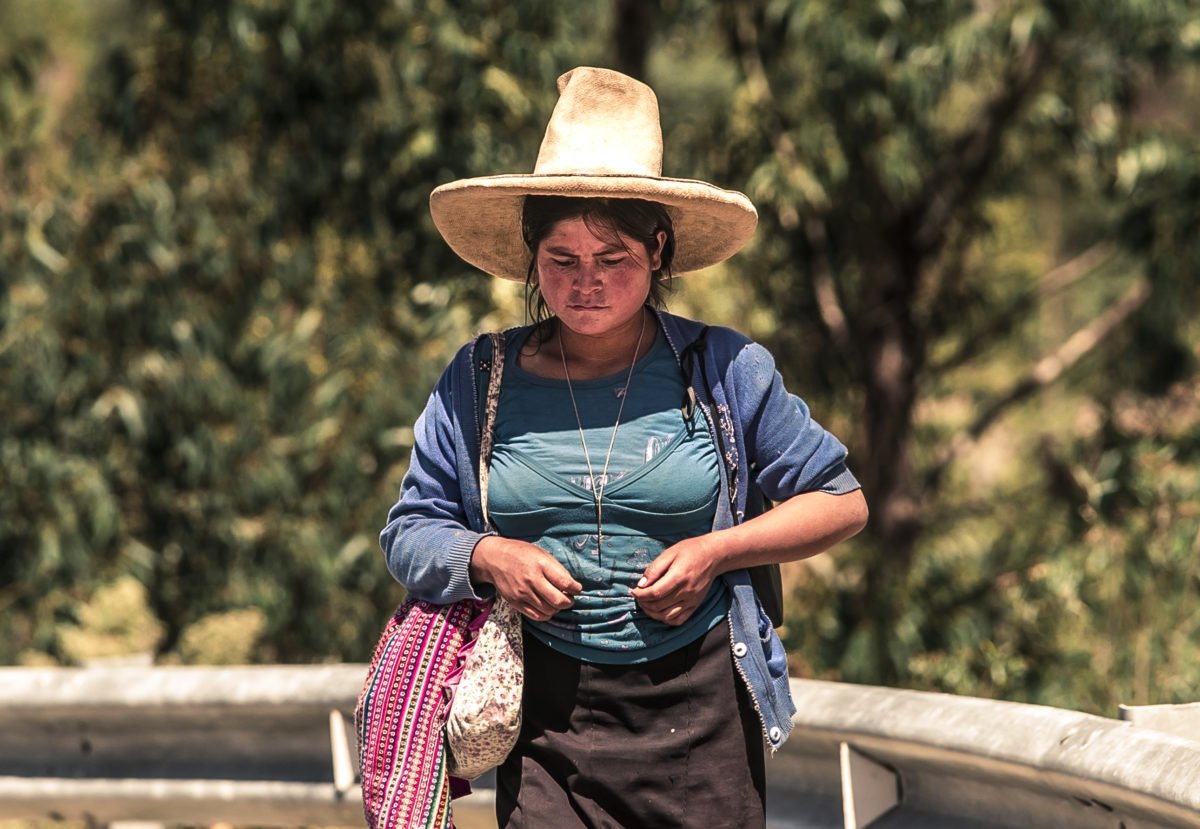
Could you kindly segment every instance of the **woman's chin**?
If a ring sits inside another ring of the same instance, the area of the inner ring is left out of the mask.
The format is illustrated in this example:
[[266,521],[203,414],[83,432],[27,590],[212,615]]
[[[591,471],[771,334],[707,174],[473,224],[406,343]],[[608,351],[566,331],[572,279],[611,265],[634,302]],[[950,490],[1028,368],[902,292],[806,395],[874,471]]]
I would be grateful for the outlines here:
[[582,336],[603,336],[625,326],[633,315],[623,315],[616,312],[609,306],[590,308],[567,308],[557,315],[560,323],[574,334]]

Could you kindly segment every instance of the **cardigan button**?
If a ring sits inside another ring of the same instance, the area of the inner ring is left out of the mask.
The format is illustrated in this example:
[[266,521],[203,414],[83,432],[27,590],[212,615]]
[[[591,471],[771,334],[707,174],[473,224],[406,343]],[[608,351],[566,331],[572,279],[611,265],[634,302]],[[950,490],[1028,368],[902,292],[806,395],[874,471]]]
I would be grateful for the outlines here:
[[734,655],[739,658],[743,657],[747,654],[748,650],[747,646],[742,642],[737,642],[733,648]]
[[782,730],[778,727],[772,727],[769,732],[769,738],[772,743],[778,743],[782,737]]

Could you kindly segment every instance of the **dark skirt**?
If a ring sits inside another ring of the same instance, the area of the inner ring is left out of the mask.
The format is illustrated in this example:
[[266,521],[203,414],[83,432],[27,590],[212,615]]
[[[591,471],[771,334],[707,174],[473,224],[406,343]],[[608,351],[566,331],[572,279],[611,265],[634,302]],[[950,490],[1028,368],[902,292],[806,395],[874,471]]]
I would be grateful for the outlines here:
[[549,649],[531,636],[525,636],[525,681],[522,730],[515,750],[497,772],[496,806],[499,826],[514,829],[554,827],[706,827],[760,827],[765,825],[765,768],[761,725],[732,662],[728,622],[722,622],[698,640],[662,658],[637,665],[602,665],[585,663]]

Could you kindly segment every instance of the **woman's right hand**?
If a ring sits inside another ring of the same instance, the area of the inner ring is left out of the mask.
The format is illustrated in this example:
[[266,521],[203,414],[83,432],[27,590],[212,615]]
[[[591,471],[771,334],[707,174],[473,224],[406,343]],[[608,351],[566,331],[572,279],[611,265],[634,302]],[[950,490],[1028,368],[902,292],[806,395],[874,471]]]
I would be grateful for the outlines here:
[[489,583],[512,605],[522,614],[536,621],[546,621],[558,612],[573,606],[573,597],[583,588],[554,557],[535,545],[523,541],[487,535],[478,542],[473,553],[470,568],[471,579],[477,583]]

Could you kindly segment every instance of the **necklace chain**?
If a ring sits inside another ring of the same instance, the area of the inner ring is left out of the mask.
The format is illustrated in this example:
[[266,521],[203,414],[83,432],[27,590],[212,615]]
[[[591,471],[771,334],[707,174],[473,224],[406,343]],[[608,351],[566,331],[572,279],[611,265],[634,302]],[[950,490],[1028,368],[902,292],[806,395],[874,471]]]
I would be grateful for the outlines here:
[[615,422],[613,426],[601,476],[598,480],[594,475],[589,452],[573,388],[560,333],[559,344],[563,368],[584,454],[591,486],[590,490],[596,506],[597,526],[597,553],[599,557],[602,547],[602,507],[603,491],[607,482],[607,474],[613,448],[620,424],[624,406],[629,394],[630,384],[645,331],[645,316],[643,311],[642,323],[628,371]]

